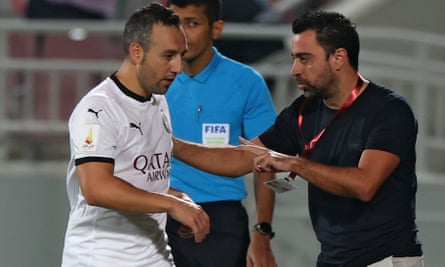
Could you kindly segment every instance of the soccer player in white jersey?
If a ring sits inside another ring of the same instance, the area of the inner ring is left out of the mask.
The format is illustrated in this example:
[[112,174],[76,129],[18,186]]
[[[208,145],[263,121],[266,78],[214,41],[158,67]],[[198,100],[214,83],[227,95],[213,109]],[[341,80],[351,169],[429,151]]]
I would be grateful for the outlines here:
[[187,48],[185,36],[177,16],[170,10],[158,4],[152,4],[135,11],[126,24],[123,35],[126,57],[118,70],[84,96],[75,108],[69,120],[69,125],[71,156],[67,173],[67,191],[71,208],[66,233],[62,261],[63,267],[96,266],[146,266],[169,267],[174,266],[165,231],[166,215],[168,214],[192,229],[192,233],[196,242],[201,242],[209,231],[209,218],[202,208],[183,195],[169,191],[169,176],[172,145],[170,120],[168,108],[164,95],[177,74],[182,71],[182,56]]

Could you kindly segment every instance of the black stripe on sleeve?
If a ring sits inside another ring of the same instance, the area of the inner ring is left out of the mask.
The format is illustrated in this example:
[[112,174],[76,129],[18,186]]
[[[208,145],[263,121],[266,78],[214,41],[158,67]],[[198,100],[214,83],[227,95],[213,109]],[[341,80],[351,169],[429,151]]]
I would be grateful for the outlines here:
[[114,165],[114,159],[110,158],[100,157],[85,157],[83,158],[75,159],[75,166],[81,165],[81,164],[89,162],[99,162],[110,163]]

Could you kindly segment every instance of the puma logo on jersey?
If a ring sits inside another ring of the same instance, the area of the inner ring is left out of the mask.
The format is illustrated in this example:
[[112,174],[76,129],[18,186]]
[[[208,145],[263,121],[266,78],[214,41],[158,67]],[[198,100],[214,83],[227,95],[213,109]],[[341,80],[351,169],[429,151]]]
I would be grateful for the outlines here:
[[132,122],[130,122],[129,126],[131,127],[129,128],[134,128],[139,130],[140,134],[143,135],[143,133],[141,129],[141,123],[139,123],[139,125],[136,124]]
[[99,112],[104,111],[101,109],[97,111],[96,111],[91,108],[89,108],[87,112],[89,112],[93,113],[96,117],[98,120],[99,116]]

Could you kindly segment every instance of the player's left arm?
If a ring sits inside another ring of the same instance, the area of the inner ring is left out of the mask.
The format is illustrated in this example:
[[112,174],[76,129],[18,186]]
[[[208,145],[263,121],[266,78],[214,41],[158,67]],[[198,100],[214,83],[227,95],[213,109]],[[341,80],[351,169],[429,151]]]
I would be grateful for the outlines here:
[[187,164],[204,171],[215,174],[228,177],[239,177],[251,172],[252,168],[252,161],[255,155],[247,151],[237,150],[235,146],[229,146],[231,145],[213,147],[193,142],[188,141],[173,137],[173,156]]

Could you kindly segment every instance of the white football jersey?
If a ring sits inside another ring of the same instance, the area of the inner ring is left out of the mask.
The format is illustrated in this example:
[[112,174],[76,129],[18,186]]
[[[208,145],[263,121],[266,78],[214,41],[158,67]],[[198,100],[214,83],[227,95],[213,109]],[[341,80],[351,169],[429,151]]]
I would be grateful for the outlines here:
[[170,116],[164,95],[153,95],[150,100],[145,101],[125,88],[113,75],[105,80],[83,97],[74,110],[69,120],[71,157],[67,174],[67,190],[70,206],[70,214],[66,232],[62,263],[65,267],[94,266],[150,266],[169,267],[174,266],[165,231],[166,213],[155,213],[149,214],[119,211],[88,205],[80,189],[74,166],[83,162],[114,162],[114,175],[140,189],[152,192],[166,193],[169,188],[169,177],[172,146]]

